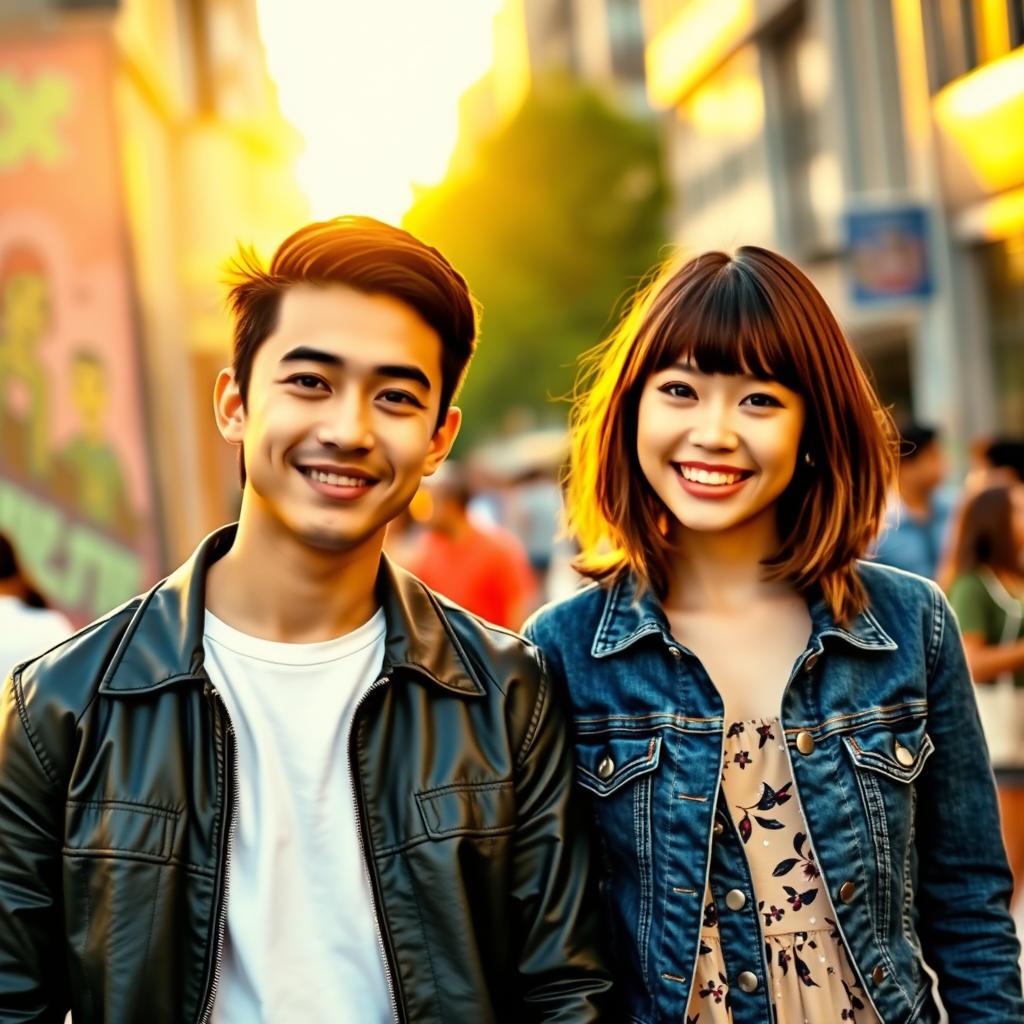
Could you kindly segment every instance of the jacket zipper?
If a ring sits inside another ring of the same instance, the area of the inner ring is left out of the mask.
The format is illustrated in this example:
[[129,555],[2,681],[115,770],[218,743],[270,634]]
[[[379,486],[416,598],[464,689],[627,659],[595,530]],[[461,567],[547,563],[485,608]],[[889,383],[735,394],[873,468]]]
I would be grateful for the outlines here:
[[366,848],[363,817],[360,804],[356,762],[352,743],[356,733],[358,711],[370,694],[390,681],[390,676],[386,675],[379,678],[362,693],[353,712],[352,722],[349,738],[349,762],[354,812],[357,825],[356,833],[362,863],[369,882],[369,893],[379,951],[384,967],[394,1024],[401,1024],[391,963],[385,944],[376,898],[373,870],[366,855]]
[[[841,923],[839,913],[834,911],[835,923],[846,950],[849,955],[848,959],[853,967],[861,984],[862,990],[878,1020],[883,1020],[874,1001],[860,967],[855,961]],[[789,744],[786,738],[786,728],[780,708],[780,723],[785,751],[793,784],[793,789],[802,818],[810,839],[810,824],[804,808],[794,768],[794,764]],[[812,845],[823,884],[831,902],[833,890],[826,876],[815,846]],[[803,663],[809,651],[805,651],[804,657],[801,658],[784,692],[783,699],[797,673],[802,669]]]
[[221,975],[228,904],[228,891],[230,876],[231,842],[237,820],[236,782],[238,775],[238,757],[234,731],[226,706],[212,684],[206,683],[203,689],[208,695],[212,695],[221,706],[227,723],[226,741],[230,746],[231,756],[225,758],[225,773],[227,784],[225,807],[226,826],[223,830],[222,860],[223,864],[222,882],[217,913],[217,920],[211,969],[207,974],[210,979],[206,996],[202,1004],[202,1009],[197,1018],[197,1024],[208,1024],[211,1018],[217,989]]

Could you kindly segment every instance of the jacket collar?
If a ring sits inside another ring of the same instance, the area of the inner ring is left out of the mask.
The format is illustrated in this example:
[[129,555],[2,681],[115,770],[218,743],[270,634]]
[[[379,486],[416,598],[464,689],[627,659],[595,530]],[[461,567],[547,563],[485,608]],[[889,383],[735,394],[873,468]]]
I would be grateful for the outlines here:
[[[141,598],[99,686],[102,693],[146,693],[184,682],[205,681],[203,636],[206,576],[210,566],[231,548],[237,526],[231,525],[211,533],[199,546],[190,559]],[[417,579],[382,556],[378,580],[378,594],[385,613],[386,627],[384,674],[402,670],[415,673],[448,690],[468,697],[486,693],[485,680],[493,682],[479,659],[471,659],[435,596]]]
[[[658,635],[665,644],[675,644],[665,614],[657,598],[650,589],[641,590],[633,574],[622,573],[609,585],[601,617],[593,639],[591,654],[598,658],[621,653],[645,636]],[[810,598],[809,607],[812,623],[810,646],[814,649],[822,650],[824,637],[834,637],[844,643],[861,650],[893,651],[899,647],[884,630],[869,609],[865,609],[847,626],[837,623],[823,597],[817,593]]]

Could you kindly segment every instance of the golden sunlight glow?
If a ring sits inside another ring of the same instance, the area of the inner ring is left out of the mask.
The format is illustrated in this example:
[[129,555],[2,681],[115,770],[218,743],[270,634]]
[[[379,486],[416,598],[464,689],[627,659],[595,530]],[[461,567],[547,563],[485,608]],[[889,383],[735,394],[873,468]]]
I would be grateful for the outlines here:
[[670,108],[716,67],[754,22],[754,5],[752,0],[690,0],[647,46],[645,54],[648,96],[652,105],[660,109]]
[[443,178],[458,132],[458,101],[464,90],[487,71],[492,61],[492,22],[502,0],[372,0],[258,0],[260,24],[271,75],[277,84],[282,112],[306,140],[297,171],[316,218],[360,212],[397,224],[413,200],[412,184],[434,184]]

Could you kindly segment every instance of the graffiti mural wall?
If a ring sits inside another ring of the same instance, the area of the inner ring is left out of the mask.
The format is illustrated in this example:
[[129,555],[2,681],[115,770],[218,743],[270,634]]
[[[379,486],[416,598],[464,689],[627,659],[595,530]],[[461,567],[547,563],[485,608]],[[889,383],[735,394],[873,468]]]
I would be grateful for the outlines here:
[[0,529],[13,538],[30,573],[52,602],[81,622],[101,614],[146,586],[157,575],[158,548],[138,341],[134,327],[130,262],[119,182],[117,137],[113,117],[113,51],[107,34],[99,31],[5,40],[0,45]]

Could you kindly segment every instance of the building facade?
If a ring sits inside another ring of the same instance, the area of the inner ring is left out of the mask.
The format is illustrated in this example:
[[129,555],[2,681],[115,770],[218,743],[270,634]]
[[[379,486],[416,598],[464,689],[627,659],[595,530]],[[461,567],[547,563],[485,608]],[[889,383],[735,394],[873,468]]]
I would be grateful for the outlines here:
[[265,253],[308,216],[291,168],[300,142],[281,116],[265,68],[253,0],[9,0],[0,14],[0,139],[0,529],[11,535],[45,593],[78,621],[91,619],[155,580],[238,507],[237,473],[231,452],[217,435],[211,410],[213,380],[230,358],[230,328],[223,301],[224,264],[241,240]]
[[672,192],[672,236],[689,252],[757,243],[777,248],[807,269],[838,315],[897,417],[915,417],[941,426],[959,463],[971,438],[996,432],[1024,434],[1024,135],[1024,19],[1021,0],[690,0],[643,0],[648,94],[662,111]]

